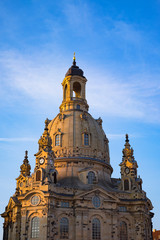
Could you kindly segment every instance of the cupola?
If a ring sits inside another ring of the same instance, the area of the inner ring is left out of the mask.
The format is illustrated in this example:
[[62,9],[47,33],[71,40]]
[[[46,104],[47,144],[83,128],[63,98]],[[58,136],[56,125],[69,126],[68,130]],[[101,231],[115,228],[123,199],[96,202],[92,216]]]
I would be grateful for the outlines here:
[[63,99],[62,103],[60,107],[60,111],[62,112],[73,109],[76,110],[88,111],[89,106],[88,105],[86,99],[86,92],[85,88],[87,80],[84,76],[83,73],[83,72],[76,64],[76,62],[75,53],[73,59],[73,63],[72,65],[67,72],[64,79],[62,83],[63,89]]

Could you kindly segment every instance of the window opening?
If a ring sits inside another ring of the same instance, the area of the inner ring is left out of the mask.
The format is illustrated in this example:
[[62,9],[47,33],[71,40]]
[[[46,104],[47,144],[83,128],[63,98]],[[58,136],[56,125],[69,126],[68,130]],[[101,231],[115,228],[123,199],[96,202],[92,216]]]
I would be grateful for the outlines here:
[[125,206],[119,206],[119,211],[122,212],[126,212],[127,210]]
[[93,184],[94,182],[95,179],[96,181],[96,177],[94,172],[90,171],[88,174],[88,184]]
[[64,94],[64,100],[66,100],[67,92],[67,84],[65,85]]
[[55,171],[54,173],[54,182],[56,185],[57,181],[57,175]]
[[100,199],[98,196],[94,196],[92,200],[92,202],[95,208],[101,207],[100,206],[100,202],[101,204]]
[[55,146],[60,146],[60,135],[58,133],[55,137]]
[[126,178],[124,181],[124,190],[129,190],[129,182]]
[[93,218],[92,225],[92,239],[95,240],[101,240],[101,236],[100,223],[99,219],[95,218],[94,220]]
[[36,173],[36,181],[40,181],[41,179],[41,171],[39,169]]
[[79,82],[74,82],[73,85],[73,96],[75,96],[77,98],[81,97],[81,86]]
[[77,104],[77,109],[80,110],[80,106],[81,105]]
[[127,224],[126,223],[122,221],[121,223],[120,221],[120,240],[128,240],[127,231]]
[[31,237],[34,238],[39,238],[39,218],[38,217],[34,217],[31,222]]
[[32,197],[31,200],[31,204],[33,205],[37,205],[40,201],[40,197],[36,195]]
[[85,146],[89,145],[89,135],[86,133],[84,133],[84,145],[87,145]]
[[61,205],[61,207],[66,208],[70,207],[69,206],[69,202],[63,202],[62,200]]
[[68,239],[69,237],[69,224],[68,219],[64,217],[65,218],[61,218],[60,223],[60,239]]

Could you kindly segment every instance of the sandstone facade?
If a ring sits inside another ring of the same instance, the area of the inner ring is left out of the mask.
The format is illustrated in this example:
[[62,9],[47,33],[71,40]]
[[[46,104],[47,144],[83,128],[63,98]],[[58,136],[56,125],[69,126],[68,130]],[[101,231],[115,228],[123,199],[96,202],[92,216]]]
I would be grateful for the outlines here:
[[109,147],[109,142],[107,137],[102,128],[102,118],[94,119],[88,112],[88,106],[86,98],[85,90],[87,79],[83,76],[83,71],[76,66],[75,57],[72,66],[68,71],[62,83],[63,89],[63,100],[61,105],[59,114],[52,120],[46,120],[44,132],[42,136],[39,140],[39,152],[35,154],[36,162],[34,172],[30,175],[30,165],[28,159],[27,150],[25,156],[17,182],[16,192],[10,199],[5,211],[2,215],[4,219],[4,235],[3,240],[30,240],[34,239],[43,240],[58,240],[62,239],[77,240],[152,240],[152,224],[151,220],[153,216],[151,201],[146,197],[146,193],[142,189],[142,181],[137,175],[137,170],[138,166],[133,155],[133,150],[130,146],[127,134],[123,153],[122,162],[120,163],[121,173],[121,179],[110,178],[113,170],[110,164]]

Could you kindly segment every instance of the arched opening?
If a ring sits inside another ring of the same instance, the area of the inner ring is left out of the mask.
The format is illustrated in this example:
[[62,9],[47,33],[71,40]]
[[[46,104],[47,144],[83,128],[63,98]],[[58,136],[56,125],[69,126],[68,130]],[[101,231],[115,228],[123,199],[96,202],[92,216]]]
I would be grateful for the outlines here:
[[56,184],[57,182],[57,175],[55,171],[53,175],[54,179],[54,183]]
[[55,146],[60,146],[60,134],[57,134],[55,137]]
[[84,133],[84,145],[87,146],[89,145],[89,134],[88,133]]
[[68,239],[69,237],[69,222],[67,218],[63,217],[62,219],[61,217],[60,224],[60,239]]
[[120,224],[120,240],[128,240],[127,226],[127,224],[123,221],[121,221]]
[[125,191],[129,190],[129,182],[126,178],[124,181],[124,190],[127,190]]
[[64,90],[64,100],[66,100],[67,94],[67,85],[66,83]]
[[76,97],[77,98],[81,97],[81,86],[79,82],[74,82],[73,85],[73,97]]
[[88,174],[88,184],[93,184],[96,179],[95,173],[92,171],[91,170]]
[[99,219],[95,218],[94,218],[92,222],[92,240],[101,240],[101,228]]
[[36,181],[40,181],[41,179],[41,171],[39,170],[37,170],[36,175]]
[[31,238],[39,238],[39,218],[38,217],[34,217],[31,221]]

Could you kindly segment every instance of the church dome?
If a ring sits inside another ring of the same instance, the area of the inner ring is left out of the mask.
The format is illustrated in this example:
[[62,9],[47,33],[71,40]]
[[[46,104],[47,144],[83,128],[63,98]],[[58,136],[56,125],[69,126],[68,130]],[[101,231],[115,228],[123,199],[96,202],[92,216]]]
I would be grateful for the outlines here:
[[55,166],[59,174],[59,180],[63,178],[63,182],[67,181],[68,177],[79,177],[83,183],[86,181],[87,177],[88,176],[84,177],[90,169],[97,169],[97,178],[110,181],[110,177],[112,172],[112,168],[110,162],[108,140],[103,130],[102,125],[102,118],[94,119],[88,112],[89,107],[87,103],[86,97],[86,93],[85,89],[87,80],[83,75],[83,71],[76,67],[75,57],[74,55],[73,61],[73,65],[67,73],[62,83],[63,91],[63,98],[62,103],[60,106],[60,113],[52,120],[50,122],[48,126],[49,133],[52,140],[52,149],[54,153],[55,159]]
[[88,112],[84,112],[79,109],[73,109],[71,110],[67,110],[62,113],[60,113],[51,121],[49,125],[49,129],[50,135],[52,139],[52,148],[57,159],[58,158],[79,157],[84,158],[88,158],[104,162],[108,164],[110,163],[109,155],[108,140],[102,128],[102,122],[101,118],[95,120]]

